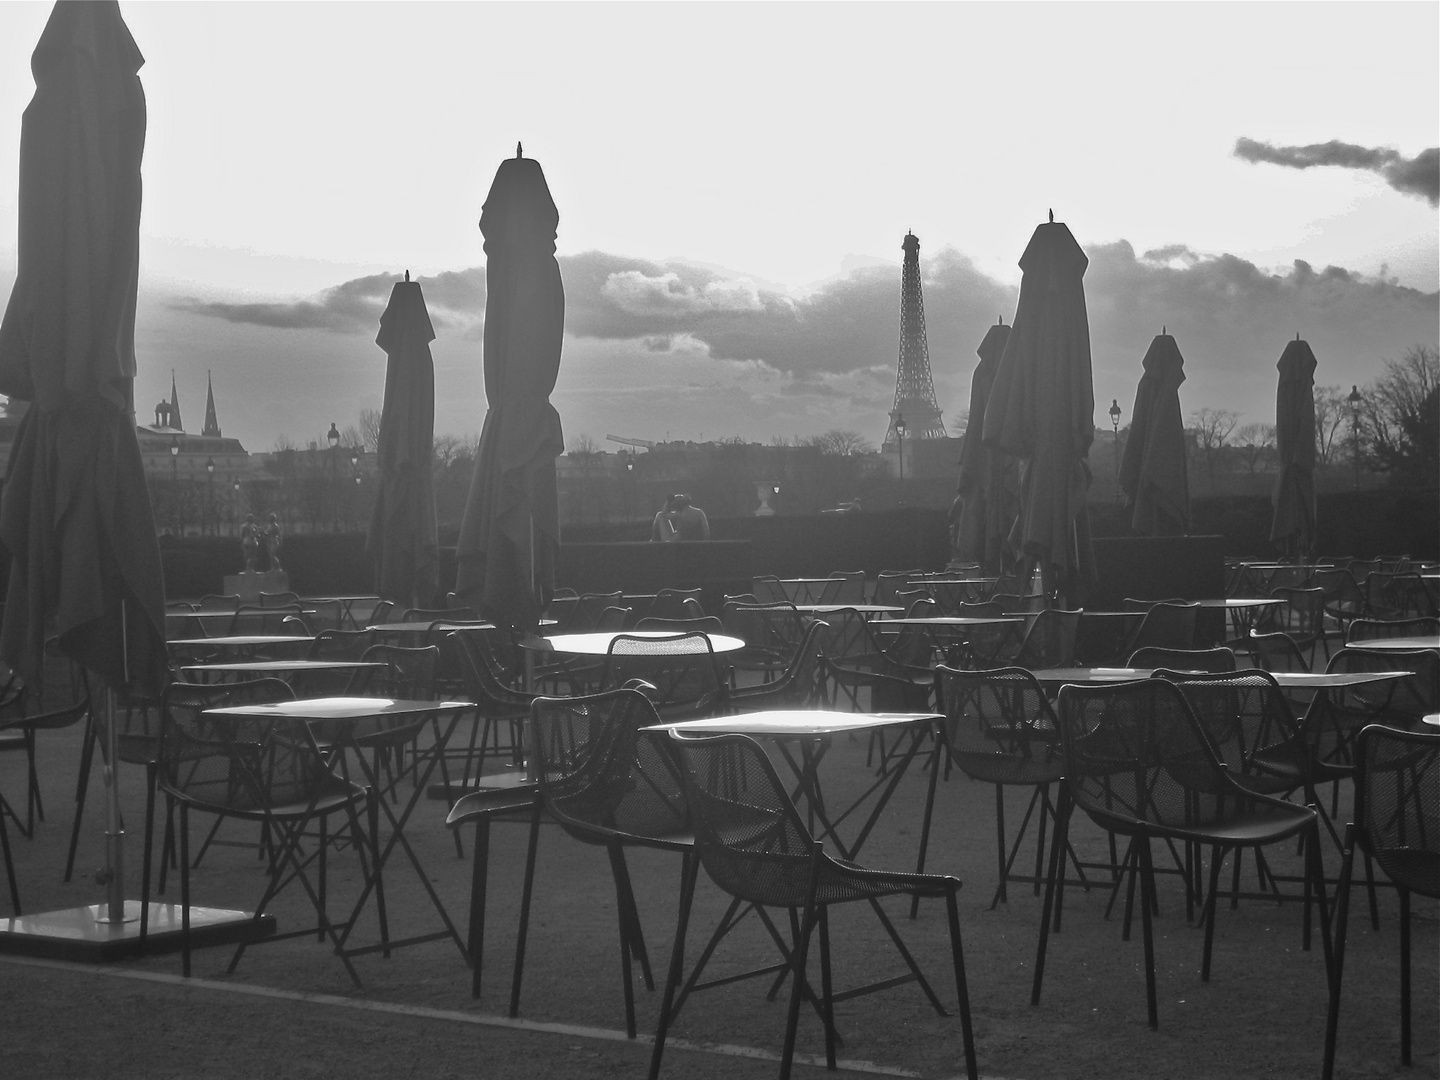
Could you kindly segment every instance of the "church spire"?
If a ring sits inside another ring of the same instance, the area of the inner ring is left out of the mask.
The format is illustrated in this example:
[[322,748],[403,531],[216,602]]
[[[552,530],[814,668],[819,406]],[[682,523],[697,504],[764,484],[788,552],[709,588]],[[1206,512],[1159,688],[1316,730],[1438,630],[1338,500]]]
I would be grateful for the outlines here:
[[210,373],[207,369],[207,400],[202,435],[208,437],[220,437],[221,433],[216,414],[213,392],[213,382]]
[[174,370],[172,368],[172,388],[169,417],[169,426],[178,431],[184,431],[180,410]]

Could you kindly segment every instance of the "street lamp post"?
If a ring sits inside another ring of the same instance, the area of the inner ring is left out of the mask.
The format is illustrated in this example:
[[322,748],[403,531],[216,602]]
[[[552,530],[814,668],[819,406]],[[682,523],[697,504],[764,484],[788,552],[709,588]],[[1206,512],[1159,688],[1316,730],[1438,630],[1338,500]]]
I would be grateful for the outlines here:
[[[212,530],[214,535],[219,536],[218,523],[215,518],[213,499],[213,479],[216,466],[213,457],[207,457],[206,466],[207,475],[206,504],[206,517],[210,520]],[[202,527],[202,535],[204,530]]]
[[235,536],[241,501],[241,495],[242,487],[240,479],[233,479],[232,483],[233,493],[230,517],[231,519],[231,535]]
[[326,437],[328,441],[331,453],[331,468],[332,476],[331,493],[334,503],[333,512],[332,531],[339,533],[340,519],[337,482],[338,474],[337,455],[339,442],[341,437],[335,422],[332,422]]
[[178,481],[178,458],[180,451],[178,436],[172,436],[169,449],[172,459],[172,497],[174,501],[174,514],[177,533],[183,534],[183,518],[181,511]]
[[1122,411],[1118,404],[1118,399],[1112,398],[1112,404],[1109,410],[1109,415],[1112,421],[1114,458],[1115,464],[1115,495],[1117,504],[1122,501],[1122,494],[1120,486],[1120,454],[1118,444],[1118,428]]
[[1359,393],[1357,385],[1352,384],[1352,392],[1346,397],[1352,412],[1352,451],[1354,474],[1354,489],[1358,492],[1360,488],[1360,455],[1359,422],[1360,405],[1363,399]]
[[352,475],[355,492],[351,497],[352,527],[355,531],[359,531],[358,518],[358,496],[362,479],[358,467],[364,450],[359,445],[351,447],[349,457],[352,468]]
[[906,427],[903,415],[897,414],[894,426],[897,439],[898,479],[903,483],[904,475],[903,442],[906,431]]

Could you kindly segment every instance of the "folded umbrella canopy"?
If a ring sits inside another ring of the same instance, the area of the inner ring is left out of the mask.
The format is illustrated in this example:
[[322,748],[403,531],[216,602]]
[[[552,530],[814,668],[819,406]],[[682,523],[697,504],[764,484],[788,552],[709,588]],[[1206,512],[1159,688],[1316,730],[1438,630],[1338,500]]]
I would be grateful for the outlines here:
[[1279,372],[1276,414],[1276,440],[1280,469],[1272,496],[1273,514],[1270,539],[1287,554],[1299,557],[1314,547],[1316,523],[1316,499],[1313,475],[1316,457],[1315,417],[1313,396],[1314,374],[1317,364],[1311,348],[1297,335],[1296,339],[1287,344],[1277,365]]
[[[11,562],[0,644],[0,656],[31,678],[39,681],[46,642],[53,637],[60,652],[99,676],[112,689],[158,698],[165,671],[162,569],[133,413],[134,345],[142,159],[146,126],[145,98],[137,73],[144,61],[114,2],[56,4],[31,60],[37,90],[22,119],[17,277],[0,329],[0,393],[31,403],[17,431],[0,506],[0,547]],[[123,920],[122,836],[113,770],[105,769],[109,792],[110,922]],[[114,694],[107,694],[109,760],[114,762]]]
[[1190,524],[1186,439],[1179,400],[1179,386],[1184,382],[1183,359],[1173,336],[1163,333],[1154,338],[1142,362],[1143,373],[1137,388],[1131,427],[1120,469],[1120,484],[1132,507],[1132,529],[1141,535],[1158,536],[1184,535]]
[[483,208],[480,228],[485,239],[487,292],[484,334],[484,376],[488,408],[457,546],[457,594],[489,620],[523,631],[535,631],[553,581],[559,546],[559,520],[555,459],[564,449],[560,418],[548,399],[558,376],[564,325],[564,290],[554,253],[558,214],[538,161],[517,156],[501,163]]
[[367,536],[367,550],[375,567],[375,589],[379,595],[410,607],[433,607],[438,584],[437,533],[432,469],[435,391],[434,368],[429,343],[436,338],[419,282],[411,282],[407,271],[405,281],[395,283],[375,341],[388,355],[386,383],[378,445],[379,490]]
[[1020,511],[1012,534],[1012,545],[1026,566],[1038,562],[1045,592],[1065,591],[1073,602],[1095,578],[1086,499],[1091,479],[1087,454],[1094,435],[1091,354],[1083,282],[1088,260],[1068,228],[1051,220],[1038,226],[1021,259],[1022,279],[1016,312],[986,408],[983,441],[988,447],[1021,459]]
[[961,454],[957,491],[960,512],[956,530],[956,555],[963,561],[980,563],[985,570],[995,570],[1014,561],[1006,546],[1009,532],[1015,520],[1019,479],[1016,459],[985,446],[982,436],[987,405],[1001,358],[1011,330],[1002,320],[988,330],[976,352],[980,359],[973,373],[969,409],[969,424]]

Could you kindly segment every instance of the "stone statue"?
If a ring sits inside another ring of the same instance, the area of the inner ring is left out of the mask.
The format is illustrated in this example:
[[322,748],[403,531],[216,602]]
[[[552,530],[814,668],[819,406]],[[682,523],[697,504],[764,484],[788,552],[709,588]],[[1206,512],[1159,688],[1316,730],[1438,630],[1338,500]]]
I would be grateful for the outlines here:
[[283,569],[280,558],[280,551],[283,542],[281,529],[275,513],[271,512],[263,529],[263,535],[268,561],[267,571],[279,571]]
[[242,526],[240,532],[241,543],[244,560],[244,573],[253,573],[257,572],[257,561],[260,543],[260,529],[255,522],[254,514],[247,514],[245,521]]

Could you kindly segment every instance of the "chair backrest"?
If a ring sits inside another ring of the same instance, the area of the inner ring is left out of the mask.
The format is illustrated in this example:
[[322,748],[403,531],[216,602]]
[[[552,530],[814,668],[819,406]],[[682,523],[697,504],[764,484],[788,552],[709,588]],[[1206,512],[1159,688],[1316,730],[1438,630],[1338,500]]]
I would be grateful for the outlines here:
[[[1304,751],[1305,743],[1287,697],[1268,672],[1256,669],[1200,674],[1160,669],[1156,675],[1179,686],[1209,740],[1228,769],[1237,775],[1264,774],[1271,771],[1264,762],[1281,760],[1303,772],[1315,755]],[[1320,732],[1313,731],[1312,750],[1320,744]],[[1294,747],[1295,753],[1280,755],[1279,747]]]
[[1434,607],[1426,591],[1423,580],[1417,572],[1405,571],[1374,570],[1366,577],[1363,587],[1365,592],[1367,614],[1377,618],[1402,618],[1435,613]]
[[597,629],[602,614],[607,607],[622,607],[622,590],[606,593],[584,593],[577,600],[566,627],[566,632],[589,632]]
[[1014,660],[1014,665],[1031,669],[1065,667],[1073,665],[1075,661],[1077,633],[1083,610],[1045,609],[1034,614]]
[[1431,899],[1440,897],[1440,807],[1440,732],[1404,731],[1373,724],[1360,730],[1355,749],[1355,822],[1357,840],[1392,880]]
[[1397,637],[1410,637],[1440,634],[1440,618],[1422,616],[1413,618],[1378,619],[1374,618],[1357,618],[1352,621],[1347,631],[1346,642]]
[[1266,579],[1266,588],[1272,592],[1277,588],[1302,588],[1307,586],[1314,571],[1313,566],[1296,564],[1287,564],[1270,571]]
[[1167,668],[1182,671],[1192,671],[1212,673],[1233,672],[1236,668],[1235,654],[1229,648],[1218,646],[1210,649],[1173,649],[1157,647],[1145,647],[1134,651],[1130,656],[1127,663],[1129,667],[1145,669]]
[[639,729],[661,723],[652,703],[639,691],[621,688],[597,694],[565,698],[537,697],[531,705],[529,750],[541,797],[554,819],[573,836],[590,843],[603,843],[612,838],[633,840],[679,838],[689,830],[689,815],[682,782],[663,742],[668,736],[662,732],[643,732]]
[[1341,567],[1317,568],[1312,575],[1310,585],[1321,588],[1324,594],[1326,606],[1334,613],[1341,612],[1353,617],[1364,613],[1365,594],[1359,587],[1349,570]]
[[665,719],[695,718],[718,715],[725,711],[727,682],[706,633],[694,632],[663,638],[617,634],[610,643],[600,684],[607,689],[621,687],[633,679],[640,679],[652,688],[644,692]]
[[570,628],[574,621],[574,617],[579,601],[578,595],[556,596],[551,599],[545,610],[545,617],[555,620],[553,632],[558,633],[570,632]]
[[423,700],[435,699],[438,655],[438,646],[409,647],[382,643],[373,645],[365,650],[362,659],[368,662],[385,664],[384,668],[362,669],[352,685],[352,692],[373,696]]
[[1129,651],[1144,647],[1156,647],[1190,649],[1194,647],[1199,607],[1192,603],[1164,601],[1156,603],[1149,608],[1128,645]]
[[207,709],[293,700],[291,688],[282,680],[269,678],[222,684],[171,683],[162,693],[160,734],[156,750],[160,788],[216,810],[255,811],[298,802],[302,805],[321,791],[330,789],[336,780],[307,737],[303,722],[261,718],[208,717]]
[[833,572],[823,587],[818,602],[822,604],[862,604],[866,602],[866,579],[863,571],[849,571],[847,572]]
[[1239,805],[1246,794],[1226,773],[1180,687],[1164,679],[1147,680],[1102,686],[1063,685],[1058,696],[1057,712],[1062,738],[1065,783],[1076,804],[1101,822],[1118,818],[1178,829],[1216,815],[1223,799]]
[[989,601],[996,604],[1001,612],[1005,614],[1021,614],[1029,612],[1030,604],[1027,598],[1018,593],[1003,591],[991,592]]
[[394,621],[395,604],[391,601],[382,599],[376,601],[371,610],[368,620],[368,625],[376,625]]
[[783,672],[772,682],[759,686],[741,687],[731,691],[727,699],[734,712],[754,711],[759,708],[813,707],[820,701],[822,693],[822,654],[820,644],[820,636],[825,627],[822,621],[811,621],[807,627],[804,636],[791,652]]
[[283,591],[269,592],[261,591],[258,595],[258,602],[260,607],[287,607],[299,604],[300,598],[297,592],[289,591]]
[[305,610],[313,613],[306,618],[317,631],[321,629],[341,629],[344,618],[343,604],[339,599],[321,600],[301,600],[302,605]]
[[772,603],[791,602],[791,598],[786,592],[776,575],[757,575],[752,578],[752,592],[759,603]]
[[945,715],[946,740],[952,760],[973,779],[996,783],[1001,775],[1018,783],[1024,775],[1022,762],[1045,762],[1059,757],[1058,724],[1043,688],[1028,670],[1014,666],[970,671],[939,664],[936,669],[941,708]]
[[369,630],[355,630],[323,629],[316,632],[308,650],[308,658],[313,659],[344,660],[360,660],[367,649],[374,643],[374,633]]
[[1271,598],[1283,600],[1283,604],[1277,609],[1263,613],[1260,618],[1277,629],[1283,631],[1299,642],[1314,643],[1324,632],[1325,598],[1324,590],[1318,586],[1308,587],[1289,587],[1281,586],[1271,590]]
[[625,629],[631,614],[631,608],[623,606],[616,606],[612,605],[602,609],[594,623],[593,630],[597,632],[619,631]]
[[824,619],[825,627],[820,639],[821,649],[829,659],[847,664],[866,663],[874,661],[883,655],[883,650],[871,631],[868,621],[861,613],[852,608],[844,608],[837,611],[827,612]]
[[286,616],[299,616],[303,621],[302,608],[297,602],[285,605],[258,606],[254,605],[241,605],[230,622],[229,633],[233,635],[258,635],[296,633],[293,623],[290,628],[285,625]]
[[749,593],[731,594],[726,593],[722,595],[722,607],[732,603],[739,604],[758,605],[760,602],[753,592]]
[[237,594],[204,594],[195,606],[195,610],[210,611],[237,611],[241,604],[241,597]]
[[721,618],[714,616],[709,616],[690,618],[681,617],[675,618],[660,618],[651,616],[640,620],[636,625],[636,629],[642,631],[663,631],[676,633],[697,632],[708,634],[724,633]]
[[686,601],[693,601],[694,606],[700,608],[698,615],[702,618],[704,614],[701,602],[702,589],[661,588],[656,594],[645,616],[649,618],[680,619],[697,617]]
[[821,849],[808,830],[764,751],[755,741],[739,734],[699,739],[672,739],[671,745],[681,763],[696,852],[707,875],[720,889],[746,902],[765,906],[801,908],[809,901],[811,883]]
[[884,605],[896,604],[895,592],[910,589],[912,581],[923,572],[916,570],[888,570],[877,573],[874,595],[874,603]]
[[482,715],[492,719],[498,716],[527,712],[536,695],[515,690],[501,679],[492,663],[487,646],[487,630],[463,629],[450,632],[439,645],[442,661],[450,654],[463,682],[466,696],[477,704]]
[[1255,667],[1274,672],[1310,672],[1311,666],[1298,645],[1290,636],[1282,632],[1263,633],[1252,629],[1248,638],[1248,647],[1252,663]]

